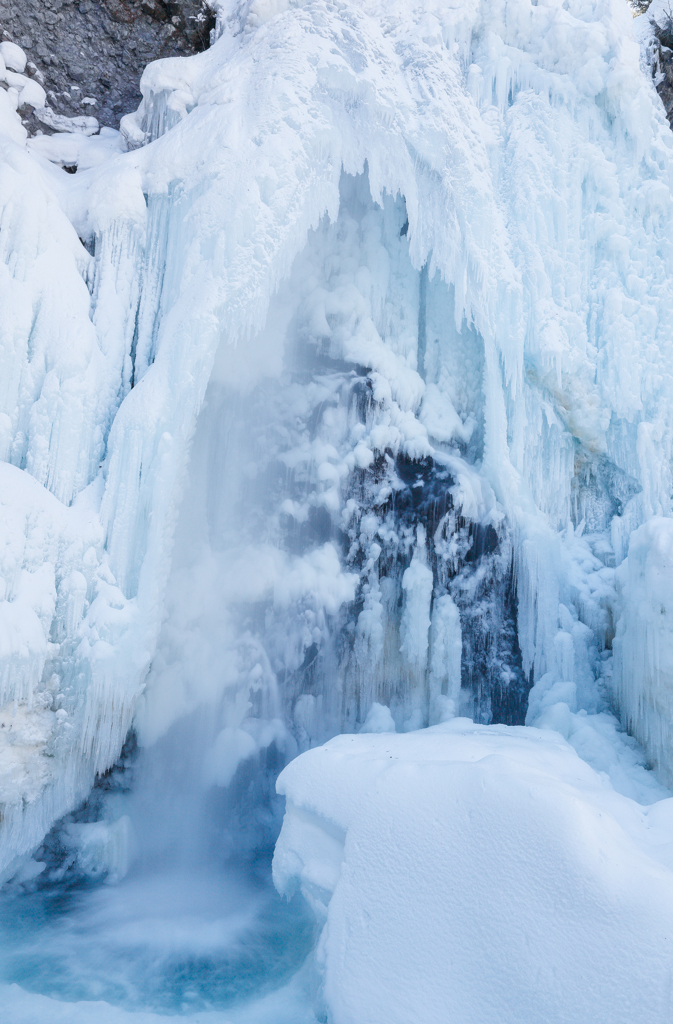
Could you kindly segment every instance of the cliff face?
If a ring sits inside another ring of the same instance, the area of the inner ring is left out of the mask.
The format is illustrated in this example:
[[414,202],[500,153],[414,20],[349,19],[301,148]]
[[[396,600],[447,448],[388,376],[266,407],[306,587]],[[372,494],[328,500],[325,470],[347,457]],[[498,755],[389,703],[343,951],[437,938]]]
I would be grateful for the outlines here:
[[653,20],[652,23],[655,39],[653,46],[655,59],[653,67],[657,89],[663,103],[669,123],[673,125],[673,20],[670,16],[663,20],[662,26]]
[[634,23],[635,35],[641,49],[641,65],[649,67],[654,83],[663,105],[669,124],[673,125],[673,7],[670,0],[629,0],[635,14]]
[[[138,86],[140,77],[147,63],[160,58],[193,53],[207,49],[215,17],[205,0],[0,0],[0,38],[19,44],[29,57],[27,72],[44,84],[50,107],[57,113],[71,117],[86,114],[95,116],[101,125],[117,127],[121,116],[137,107],[141,97]],[[24,122],[31,132],[49,130],[27,111]]]

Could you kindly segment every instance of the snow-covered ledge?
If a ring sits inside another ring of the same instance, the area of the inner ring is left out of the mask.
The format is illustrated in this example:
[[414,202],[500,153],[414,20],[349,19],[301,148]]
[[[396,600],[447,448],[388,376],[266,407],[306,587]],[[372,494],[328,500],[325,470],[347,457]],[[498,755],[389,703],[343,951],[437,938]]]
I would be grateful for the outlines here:
[[596,1024],[668,1024],[671,1018],[670,960],[673,949],[673,798],[644,808],[615,792],[557,733],[529,728],[475,725],[466,719],[457,720],[414,733],[341,736],[300,756],[281,773],[277,789],[287,797],[286,815],[274,858],[274,879],[279,890],[289,896],[299,887],[324,925],[317,955],[330,1024],[503,1024],[581,1022]]

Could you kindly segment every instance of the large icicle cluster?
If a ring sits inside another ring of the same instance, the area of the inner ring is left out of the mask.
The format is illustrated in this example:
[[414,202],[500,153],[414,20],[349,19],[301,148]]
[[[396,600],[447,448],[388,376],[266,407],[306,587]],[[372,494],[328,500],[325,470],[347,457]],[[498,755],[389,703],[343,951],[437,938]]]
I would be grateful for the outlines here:
[[[11,102],[2,101],[2,456],[15,466],[1,500],[20,510],[28,503],[26,537],[44,512],[52,525],[25,549],[12,539],[2,621],[14,622],[16,600],[30,604],[4,677],[18,716],[0,737],[9,772],[19,756],[31,781],[9,791],[17,813],[3,818],[7,857],[33,848],[46,827],[84,793],[120,748],[159,638],[178,505],[192,436],[209,381],[208,404],[200,419],[182,533],[189,533],[200,479],[232,472],[236,483],[218,488],[210,482],[209,526],[189,542],[201,547],[205,576],[192,572],[192,590],[172,578],[169,615],[139,723],[151,740],[184,711],[227,690],[229,713],[222,728],[256,733],[256,749],[282,730],[272,723],[283,717],[303,745],[371,719],[371,704],[389,703],[398,727],[412,728],[450,715],[458,697],[457,649],[472,710],[488,721],[496,682],[504,717],[510,683],[520,697],[535,682],[528,721],[540,715],[571,738],[610,728],[598,684],[610,680],[610,643],[620,637],[614,688],[634,729],[666,768],[669,721],[652,719],[666,705],[666,631],[647,647],[633,623],[614,570],[627,556],[630,533],[653,516],[669,515],[672,140],[653,86],[642,76],[628,12],[621,0],[492,0],[465,4],[254,0],[220,5],[217,42],[207,53],[149,66],[142,83],[143,103],[118,134],[59,135],[27,141]],[[237,431],[242,447],[262,468],[255,482],[238,458],[219,468],[208,452],[221,430]],[[620,572],[638,574],[649,556],[638,547]],[[32,744],[11,738],[17,722],[35,722]],[[311,680],[311,663],[323,652],[320,685]],[[203,593],[197,615],[180,595]],[[240,533],[244,501],[253,510]],[[253,749],[237,732],[237,750]]]
[[[398,728],[412,729],[454,714],[461,702],[487,721],[499,711],[524,721],[523,686],[508,588],[511,583],[511,542],[491,488],[474,468],[483,450],[483,403],[480,396],[481,355],[469,330],[465,340],[455,327],[452,294],[439,279],[427,283],[410,262],[405,202],[384,197],[382,207],[372,202],[367,175],[342,177],[339,216],[310,232],[307,246],[271,304],[267,325],[254,350],[264,375],[220,349],[197,429],[168,592],[169,613],[149,678],[147,698],[140,721],[147,740],[200,703],[221,701],[223,736],[242,727],[257,736],[262,705],[289,724],[300,747],[363,725],[373,704],[388,707]],[[414,369],[420,309],[431,335],[422,376]],[[461,696],[461,649],[465,649],[465,688]],[[506,692],[511,708],[497,707]],[[279,739],[278,724],[266,735]],[[420,404],[425,387],[431,400]]]

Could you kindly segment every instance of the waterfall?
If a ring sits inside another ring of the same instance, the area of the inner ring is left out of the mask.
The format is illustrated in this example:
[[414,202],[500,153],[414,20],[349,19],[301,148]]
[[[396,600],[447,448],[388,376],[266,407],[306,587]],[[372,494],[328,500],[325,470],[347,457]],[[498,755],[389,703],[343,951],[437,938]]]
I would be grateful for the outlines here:
[[[550,824],[541,866],[562,861],[609,908],[612,884],[574,844],[578,833],[628,860],[619,828],[642,848],[667,844],[671,714],[670,619],[672,204],[671,135],[653,85],[643,72],[623,0],[493,0],[465,5],[343,2],[220,2],[212,47],[201,55],[155,62],[143,74],[141,108],[98,137],[28,137],[16,111],[21,75],[5,68],[0,100],[0,349],[6,369],[0,388],[0,879],[5,884],[0,981],[18,1023],[40,1002],[104,1001],[115,1024],[142,1014],[270,1024],[356,1021],[338,965],[347,961],[361,897],[419,862],[380,855],[383,883],[352,852],[353,843],[376,864],[379,838],[406,805],[426,835],[442,833],[442,849],[419,840],[433,879],[449,846],[456,877],[469,886],[470,806],[477,803],[495,901],[511,863],[530,865],[540,917],[548,876],[517,849],[513,820]],[[645,855],[628,876],[648,907],[657,904],[657,872]],[[641,933],[629,917],[619,934],[605,924],[606,949]],[[488,825],[490,814],[509,844],[500,859]],[[450,820],[466,842],[454,849],[444,824]],[[575,948],[572,917],[557,949]],[[432,898],[418,883],[417,899],[434,914]],[[361,965],[375,948],[363,929]]]

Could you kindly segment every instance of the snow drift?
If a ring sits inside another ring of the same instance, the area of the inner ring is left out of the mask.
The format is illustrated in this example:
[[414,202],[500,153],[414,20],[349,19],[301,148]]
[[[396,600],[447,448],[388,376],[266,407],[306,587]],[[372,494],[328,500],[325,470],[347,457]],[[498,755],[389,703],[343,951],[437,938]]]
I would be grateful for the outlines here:
[[329,1020],[337,1024],[438,1024],[451,1018],[469,1024],[596,1021],[605,1024],[668,1021],[671,1010],[669,971],[671,947],[673,800],[660,801],[647,811],[616,793],[557,735],[534,729],[476,726],[463,718],[406,736],[341,736],[296,758],[282,773],[277,784],[287,799],[286,815],[274,858],[274,881],[287,895],[299,886],[324,926],[318,948]]

